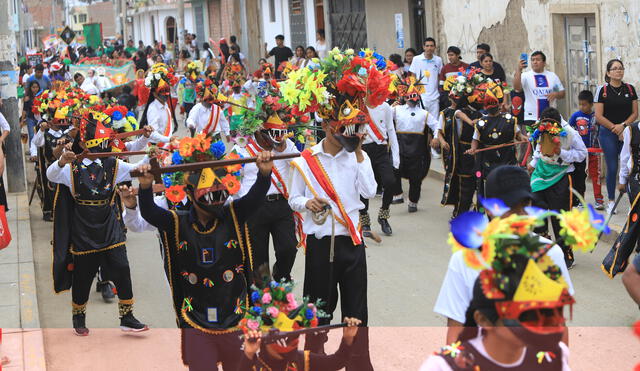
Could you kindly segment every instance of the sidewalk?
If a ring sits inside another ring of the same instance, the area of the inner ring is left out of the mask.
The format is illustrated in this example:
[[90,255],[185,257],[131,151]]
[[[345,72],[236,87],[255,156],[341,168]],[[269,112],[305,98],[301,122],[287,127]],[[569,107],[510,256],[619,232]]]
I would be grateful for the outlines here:
[[6,370],[46,370],[42,331],[40,327],[36,290],[32,244],[28,202],[28,197],[26,193],[9,193],[7,197],[10,210],[7,214],[7,218],[12,237],[12,241],[8,247],[0,252],[0,326],[3,330],[2,343],[2,355],[9,357],[10,363],[1,369]]

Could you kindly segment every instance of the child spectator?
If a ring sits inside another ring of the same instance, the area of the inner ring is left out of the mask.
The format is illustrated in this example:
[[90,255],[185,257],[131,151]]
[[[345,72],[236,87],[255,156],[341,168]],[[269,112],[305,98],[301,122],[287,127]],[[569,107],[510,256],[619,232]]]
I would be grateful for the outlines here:
[[589,149],[588,158],[581,162],[575,164],[574,181],[574,187],[583,197],[586,189],[586,179],[587,159],[588,161],[588,173],[593,185],[596,210],[604,210],[604,201],[601,189],[599,170],[599,158],[598,127],[595,122],[595,115],[593,109],[593,103],[594,97],[592,92],[588,90],[583,90],[578,94],[579,106],[579,110],[573,113],[568,123],[580,134],[585,145]]

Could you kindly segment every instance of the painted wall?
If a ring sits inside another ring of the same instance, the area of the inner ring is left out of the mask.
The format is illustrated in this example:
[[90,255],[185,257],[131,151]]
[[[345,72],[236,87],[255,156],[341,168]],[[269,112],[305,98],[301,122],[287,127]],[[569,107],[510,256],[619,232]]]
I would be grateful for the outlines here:
[[480,42],[490,43],[495,60],[503,64],[509,77],[517,64],[520,53],[541,50],[547,53],[549,70],[559,69],[558,74],[564,76],[565,52],[559,49],[558,39],[564,41],[564,25],[562,20],[564,15],[584,13],[596,13],[596,21],[599,26],[599,42],[596,51],[600,56],[599,75],[602,79],[603,65],[608,59],[621,56],[626,65],[625,79],[634,84],[640,83],[640,0],[601,0],[597,1],[577,0],[492,0],[490,9],[484,1],[472,0],[435,0],[436,4],[439,48],[438,52],[443,58],[448,45],[455,45],[461,48],[465,61],[475,61],[475,45]]
[[[404,50],[412,45],[412,37],[410,23],[411,22],[409,4],[409,0],[397,0],[393,1],[383,0],[366,0],[365,6],[367,29],[367,40],[369,48],[375,49],[381,54],[387,56],[393,53],[397,53],[403,55]],[[396,36],[395,14],[402,13],[404,36],[404,48],[397,48]]]
[[[139,9],[133,16],[133,27],[134,33],[133,38],[137,44],[138,40],[142,40],[145,45],[152,45],[154,40],[154,33],[152,27],[151,16],[154,19],[155,39],[166,44],[167,40],[166,27],[166,22],[168,17],[173,17],[177,20],[177,8],[145,8]],[[193,16],[190,4],[185,4],[185,28],[188,30],[194,30]]]
[[[267,42],[267,49],[269,50],[275,46],[275,35],[282,34],[285,38],[285,45],[291,47],[290,42],[289,13],[288,0],[262,0],[260,5],[262,26],[264,42]],[[271,22],[269,5],[270,1],[273,1],[275,6],[275,22]]]

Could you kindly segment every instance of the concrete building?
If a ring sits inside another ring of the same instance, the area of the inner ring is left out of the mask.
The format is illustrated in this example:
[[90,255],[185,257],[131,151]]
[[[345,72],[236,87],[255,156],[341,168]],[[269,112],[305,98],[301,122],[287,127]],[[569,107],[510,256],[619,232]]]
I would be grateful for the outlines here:
[[68,26],[75,32],[83,32],[83,25],[88,22],[88,11],[87,6],[81,5],[79,6],[75,6],[71,8],[68,16],[69,20]]
[[[127,10],[127,18],[131,21],[129,27],[129,34],[132,39],[136,41],[142,40],[145,45],[152,45],[155,39],[170,47],[177,41],[178,32],[177,27],[177,17],[178,5],[176,0],[159,0],[154,2],[146,1],[142,1],[136,2],[133,8]],[[208,39],[208,28],[203,26],[208,24],[208,17],[206,9],[206,3],[202,2],[185,2],[184,7],[184,25],[186,30],[190,33],[196,33],[198,40],[204,40]]]
[[465,0],[434,0],[435,19],[440,55],[444,53],[447,45],[455,45],[461,48],[466,61],[475,61],[475,45],[480,42],[490,44],[495,59],[504,66],[508,77],[511,79],[521,53],[531,53],[539,49],[547,55],[547,68],[557,73],[567,90],[567,98],[560,102],[559,108],[564,115],[576,110],[578,92],[588,87],[592,90],[603,81],[607,60],[620,57],[625,63],[625,81],[637,85],[640,81],[640,2],[636,0],[599,0],[593,1],[559,0],[540,1],[534,0],[492,0],[490,9],[485,2]]
[[114,2],[110,1],[104,1],[102,2],[93,2],[87,6],[88,19],[87,23],[102,23],[102,29],[103,37],[107,38],[116,37]]

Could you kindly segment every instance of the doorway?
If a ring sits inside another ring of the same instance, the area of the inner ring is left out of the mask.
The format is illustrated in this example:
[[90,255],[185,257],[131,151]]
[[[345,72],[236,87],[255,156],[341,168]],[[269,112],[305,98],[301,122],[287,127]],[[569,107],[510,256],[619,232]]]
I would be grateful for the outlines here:
[[568,105],[568,115],[578,110],[578,95],[581,90],[589,90],[595,93],[599,79],[597,75],[598,70],[596,49],[597,41],[597,33],[595,15],[571,15],[564,18],[565,29],[567,72],[566,100]]
[[167,44],[174,44],[176,40],[176,22],[174,17],[167,17],[166,22],[166,26]]
[[331,38],[332,45],[344,49],[350,48],[357,50],[367,47],[365,0],[330,0],[330,10]]

